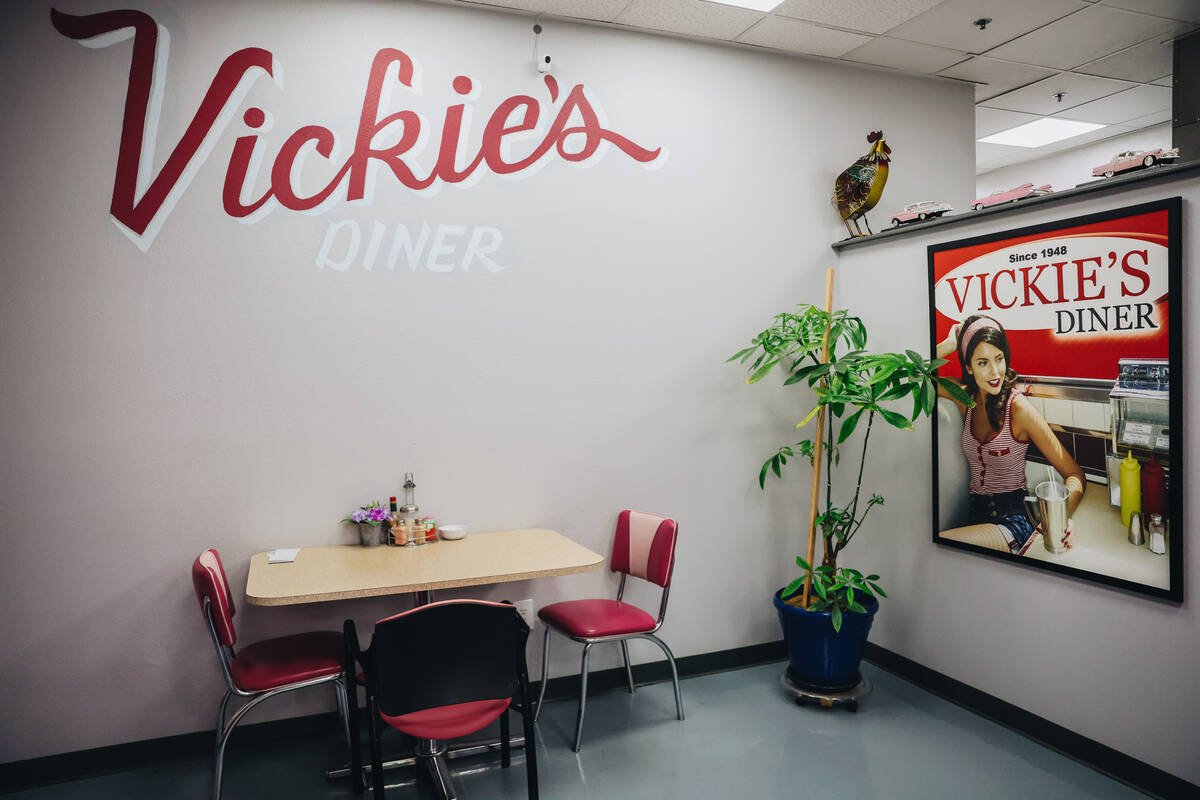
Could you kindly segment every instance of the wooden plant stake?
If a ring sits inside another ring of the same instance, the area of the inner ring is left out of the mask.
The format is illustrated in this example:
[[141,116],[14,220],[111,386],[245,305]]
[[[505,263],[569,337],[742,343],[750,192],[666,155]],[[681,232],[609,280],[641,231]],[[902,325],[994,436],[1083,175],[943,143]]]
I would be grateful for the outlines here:
[[[820,407],[817,416],[810,508],[808,522],[807,561],[810,567],[814,565],[816,535],[815,528],[820,490],[821,459],[825,424],[826,408]],[[824,309],[829,319],[824,335],[821,364],[827,363],[829,356],[829,339],[832,321],[832,299],[834,279],[834,269],[828,268],[826,276],[825,299]],[[812,577],[811,571],[806,577],[802,597],[802,608],[809,608]]]

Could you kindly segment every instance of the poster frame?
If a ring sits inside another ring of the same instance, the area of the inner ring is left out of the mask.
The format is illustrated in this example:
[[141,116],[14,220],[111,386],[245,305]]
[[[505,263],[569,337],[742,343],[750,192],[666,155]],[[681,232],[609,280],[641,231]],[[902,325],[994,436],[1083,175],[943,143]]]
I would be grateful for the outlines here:
[[938,424],[931,425],[932,495],[932,539],[935,545],[962,550],[1029,568],[1073,577],[1111,587],[1179,603],[1183,602],[1183,575],[1186,522],[1183,516],[1183,497],[1187,474],[1184,459],[1182,392],[1183,375],[1182,364],[1182,248],[1181,233],[1182,197],[1176,196],[1155,201],[929,245],[927,249],[929,305],[929,354],[937,353],[937,310],[935,298],[935,254],[985,244],[992,244],[1084,225],[1106,222],[1162,211],[1167,212],[1168,260],[1168,356],[1171,379],[1168,402],[1171,475],[1167,509],[1170,515],[1169,586],[1162,588],[1098,572],[1027,557],[941,537],[939,533],[939,491]]

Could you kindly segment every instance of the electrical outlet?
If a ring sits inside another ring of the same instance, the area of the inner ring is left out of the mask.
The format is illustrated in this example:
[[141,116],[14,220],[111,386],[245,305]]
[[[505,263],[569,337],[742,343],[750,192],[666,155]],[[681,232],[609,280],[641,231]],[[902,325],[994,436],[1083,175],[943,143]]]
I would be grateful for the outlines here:
[[521,600],[515,601],[514,605],[518,612],[532,631],[535,621],[532,599],[528,598]]

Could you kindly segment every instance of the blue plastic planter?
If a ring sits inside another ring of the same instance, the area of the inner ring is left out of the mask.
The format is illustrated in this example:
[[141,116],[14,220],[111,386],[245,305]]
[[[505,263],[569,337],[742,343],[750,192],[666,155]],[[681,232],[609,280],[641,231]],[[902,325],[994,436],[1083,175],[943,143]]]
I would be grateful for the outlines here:
[[795,684],[831,692],[848,691],[860,682],[859,667],[865,643],[879,603],[875,598],[865,597],[862,602],[868,613],[844,613],[841,632],[834,632],[830,611],[815,612],[789,605],[781,600],[782,589],[774,594],[774,601],[787,647],[789,660],[788,675]]

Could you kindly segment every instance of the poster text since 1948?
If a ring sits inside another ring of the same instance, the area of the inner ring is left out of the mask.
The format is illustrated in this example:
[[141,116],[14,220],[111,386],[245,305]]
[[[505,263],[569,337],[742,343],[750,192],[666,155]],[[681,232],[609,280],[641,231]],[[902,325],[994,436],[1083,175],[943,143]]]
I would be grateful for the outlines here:
[[[574,164],[597,161],[613,146],[639,164],[653,168],[666,161],[663,148],[648,149],[605,127],[581,83],[562,95],[553,76],[544,76],[549,105],[527,95],[514,95],[500,102],[488,118],[474,152],[460,152],[469,114],[465,103],[452,104],[444,110],[435,165],[425,170],[415,160],[426,142],[437,136],[415,110],[381,111],[394,84],[418,92],[416,62],[400,49],[384,48],[374,54],[352,151],[340,166],[336,164],[337,137],[332,130],[317,124],[303,125],[286,139],[270,163],[269,188],[258,197],[248,197],[259,165],[266,161],[260,134],[270,128],[268,112],[249,106],[241,117],[250,133],[237,138],[227,166],[221,200],[226,214],[246,223],[257,222],[276,207],[314,215],[344,202],[371,206],[377,174],[386,168],[398,183],[417,195],[430,196],[446,185],[469,186],[485,172],[517,178],[532,174],[553,156]],[[143,252],[149,249],[167,216],[211,152],[217,138],[233,118],[252,83],[260,75],[276,76],[274,54],[261,48],[242,48],[224,60],[184,133],[161,168],[153,173],[153,153],[165,81],[167,46],[159,47],[159,36],[167,33],[147,13],[128,10],[76,16],[51,10],[52,23],[61,34],[94,46],[106,46],[133,35],[134,42],[110,214],[117,225]],[[504,235],[494,226],[345,220],[330,221],[316,259],[317,267],[343,271],[357,265],[364,270],[405,268],[435,272],[505,269],[496,257]],[[313,193],[298,189],[303,165],[315,154],[338,169],[330,181]],[[460,74],[452,79],[452,91],[468,100],[478,94],[471,78]],[[514,156],[517,146],[534,147]]]

